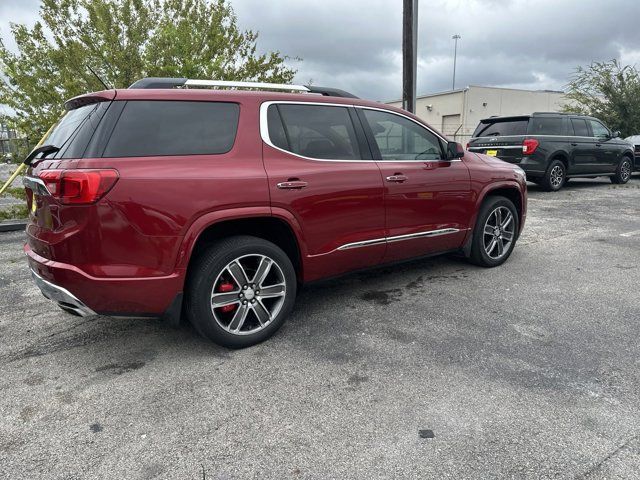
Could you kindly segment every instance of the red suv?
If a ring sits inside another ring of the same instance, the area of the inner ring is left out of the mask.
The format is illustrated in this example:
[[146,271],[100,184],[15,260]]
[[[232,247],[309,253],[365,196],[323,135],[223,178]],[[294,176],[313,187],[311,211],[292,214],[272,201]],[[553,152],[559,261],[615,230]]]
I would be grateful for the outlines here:
[[44,294],[66,311],[80,315],[163,316],[175,324],[183,312],[201,334],[228,348],[248,346],[269,338],[282,324],[292,308],[300,284],[390,262],[448,252],[461,252],[477,265],[497,267],[509,257],[524,223],[526,212],[526,180],[522,169],[484,155],[467,152],[413,115],[383,104],[360,100],[340,90],[288,85],[153,78],[140,80],[128,89],[90,93],[66,102],[67,113],[47,137],[24,178],[31,213],[25,250],[34,279]]

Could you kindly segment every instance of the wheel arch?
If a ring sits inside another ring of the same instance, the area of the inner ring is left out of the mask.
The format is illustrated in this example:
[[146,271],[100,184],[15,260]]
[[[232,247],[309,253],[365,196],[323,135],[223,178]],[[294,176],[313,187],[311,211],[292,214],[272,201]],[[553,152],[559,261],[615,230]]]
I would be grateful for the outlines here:
[[251,235],[272,242],[281,248],[292,261],[298,280],[303,279],[303,265],[304,251],[300,239],[300,230],[294,219],[288,219],[281,215],[272,215],[270,209],[262,210],[248,209],[248,211],[220,212],[205,215],[194,222],[185,236],[179,254],[177,267],[188,270],[194,259],[210,244],[222,238],[235,235]]
[[555,160],[559,160],[563,163],[565,168],[565,172],[568,173],[570,165],[569,164],[569,158],[570,158],[568,153],[562,150],[560,150],[553,152],[549,157],[549,162],[546,164],[549,165]]
[[516,234],[518,238],[520,233],[526,213],[526,202],[522,188],[515,182],[504,182],[490,185],[479,195],[476,204],[475,212],[471,221],[468,235],[463,245],[463,252],[466,257],[470,257],[472,240],[475,233],[475,229],[477,220],[481,205],[491,196],[503,196],[513,202],[516,208],[518,215],[518,220],[520,228]]

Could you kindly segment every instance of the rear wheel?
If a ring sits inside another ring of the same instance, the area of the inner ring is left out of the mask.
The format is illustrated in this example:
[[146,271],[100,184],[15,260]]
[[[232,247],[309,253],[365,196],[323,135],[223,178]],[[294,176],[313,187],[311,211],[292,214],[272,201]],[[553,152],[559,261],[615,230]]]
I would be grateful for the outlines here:
[[499,196],[493,196],[487,198],[480,210],[475,226],[470,259],[473,263],[485,267],[493,267],[498,266],[505,262],[511,254],[515,245],[519,229],[519,221],[517,211],[513,203],[509,199]]
[[541,184],[545,190],[550,191],[556,191],[560,190],[566,181],[566,168],[564,164],[559,160],[553,160],[550,164],[545,175],[542,180]]
[[631,176],[632,170],[632,165],[631,161],[628,157],[624,157],[617,167],[616,172],[611,178],[612,183],[617,184],[624,184],[628,182]]
[[205,337],[220,345],[231,348],[240,348],[250,346],[265,340],[274,334],[284,322],[294,304],[296,293],[296,275],[290,259],[278,246],[262,239],[248,236],[235,236],[220,241],[210,246],[195,262],[190,272],[187,286],[186,307],[187,316],[198,332]]

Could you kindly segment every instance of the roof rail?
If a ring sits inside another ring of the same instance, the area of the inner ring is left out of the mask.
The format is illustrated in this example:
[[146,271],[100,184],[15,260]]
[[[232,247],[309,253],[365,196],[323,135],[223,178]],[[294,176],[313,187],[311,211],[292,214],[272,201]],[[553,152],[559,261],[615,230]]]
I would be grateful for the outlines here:
[[128,89],[152,89],[175,88],[220,88],[278,90],[291,92],[320,94],[326,96],[354,98],[359,98],[350,93],[339,89],[324,87],[258,82],[234,81],[210,80],[204,80],[181,78],[148,77],[139,80],[130,85]]

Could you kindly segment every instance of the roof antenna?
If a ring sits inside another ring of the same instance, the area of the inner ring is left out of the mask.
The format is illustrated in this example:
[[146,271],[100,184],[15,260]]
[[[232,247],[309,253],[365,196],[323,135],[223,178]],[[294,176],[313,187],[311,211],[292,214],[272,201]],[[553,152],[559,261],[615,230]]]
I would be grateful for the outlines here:
[[88,69],[98,80],[104,86],[105,90],[109,90],[110,89],[107,85],[97,73],[88,65],[86,65]]

